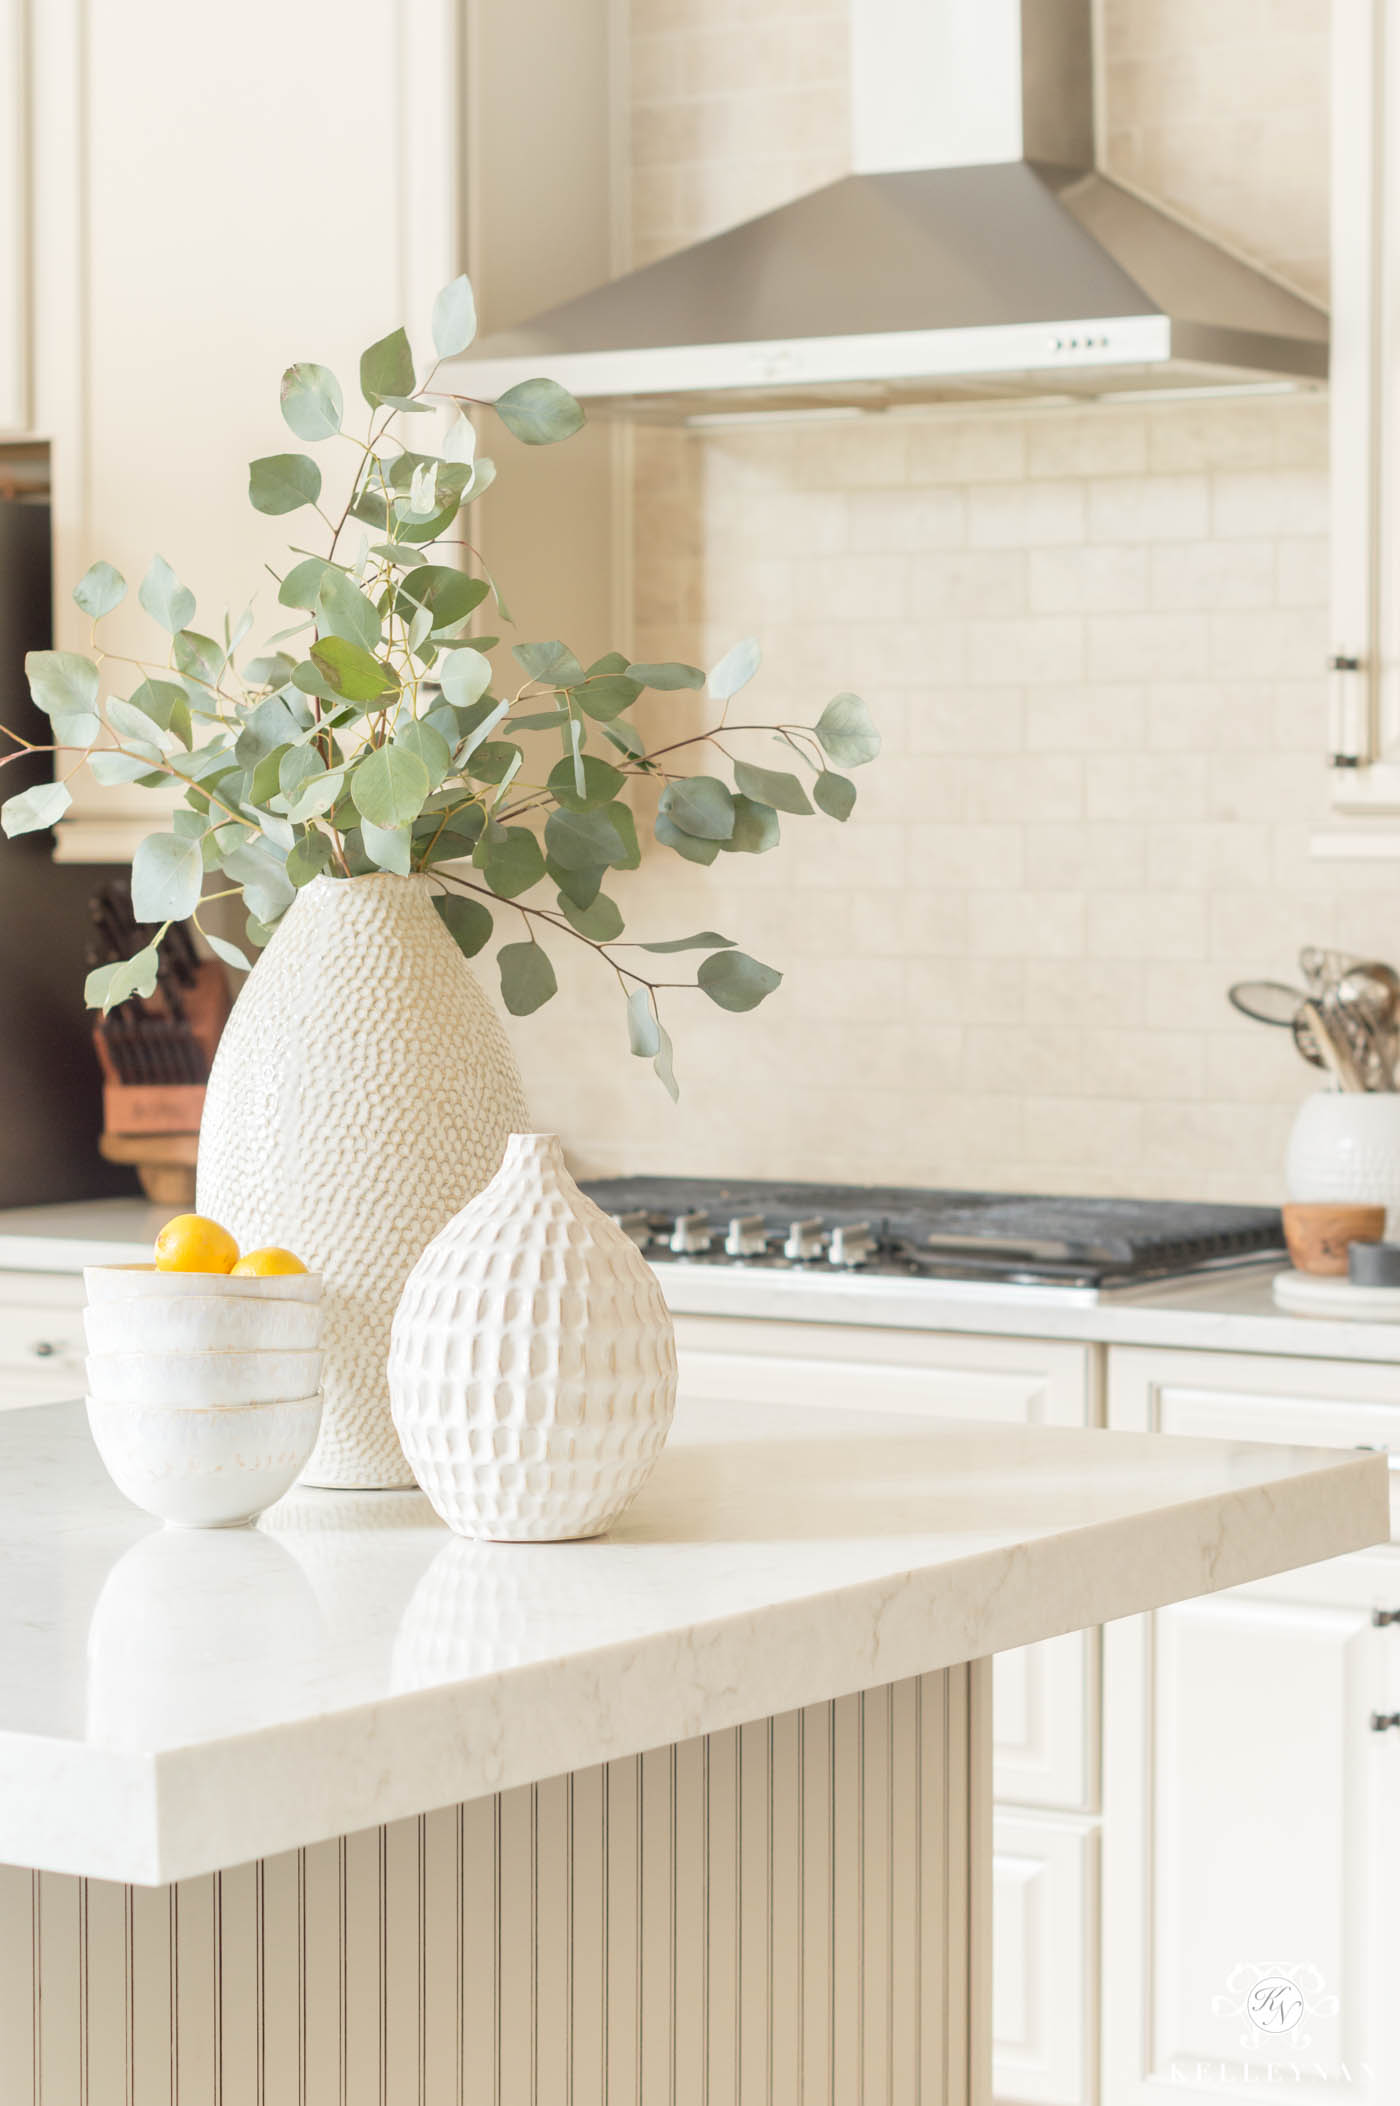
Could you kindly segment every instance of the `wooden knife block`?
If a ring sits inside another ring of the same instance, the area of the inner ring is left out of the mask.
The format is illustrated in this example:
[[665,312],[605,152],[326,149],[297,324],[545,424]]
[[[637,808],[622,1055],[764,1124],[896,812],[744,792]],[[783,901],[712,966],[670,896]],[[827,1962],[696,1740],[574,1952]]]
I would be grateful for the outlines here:
[[[100,1029],[93,1037],[103,1076],[104,1128],[98,1148],[106,1160],[135,1166],[147,1198],[162,1205],[187,1206],[194,1201],[198,1135],[205,1094],[205,1084],[131,1084],[119,1079]],[[199,965],[194,984],[183,992],[184,1009],[194,1036],[211,1063],[232,1001],[225,968],[212,959]],[[159,989],[145,1004],[149,1012],[163,1016],[170,1014]]]

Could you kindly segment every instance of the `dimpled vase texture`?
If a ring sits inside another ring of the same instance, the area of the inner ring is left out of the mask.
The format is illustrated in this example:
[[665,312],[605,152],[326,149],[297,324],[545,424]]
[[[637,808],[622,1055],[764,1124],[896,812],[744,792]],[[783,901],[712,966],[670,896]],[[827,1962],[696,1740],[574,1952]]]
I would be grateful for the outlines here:
[[410,1271],[444,1223],[497,1173],[509,1135],[526,1123],[520,1076],[499,1020],[437,914],[428,879],[377,875],[341,881],[321,877],[299,892],[238,997],[212,1067],[200,1135],[197,1207],[228,1227],[244,1250],[271,1243],[289,1247],[324,1278],[323,1427],[302,1481],[335,1488],[391,1488],[413,1481],[392,1422],[386,1372],[392,1318]]
[[515,1134],[497,1178],[446,1226],[413,1269],[394,1321],[389,1373],[395,1425],[415,1476],[441,1518],[462,1536],[505,1541],[557,1541],[601,1534],[618,1518],[651,1471],[672,1422],[678,1374],[673,1326],[656,1276],[633,1242],[573,1184],[555,1136]]

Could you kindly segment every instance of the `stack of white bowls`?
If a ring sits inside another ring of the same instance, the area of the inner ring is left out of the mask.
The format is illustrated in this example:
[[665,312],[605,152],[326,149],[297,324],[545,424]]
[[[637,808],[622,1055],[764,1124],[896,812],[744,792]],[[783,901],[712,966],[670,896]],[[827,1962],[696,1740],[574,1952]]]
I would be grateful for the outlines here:
[[247,1277],[197,1272],[162,1272],[150,1266],[111,1266],[86,1269],[87,1412],[95,1443],[116,1485],[134,1504],[172,1524],[189,1527],[231,1527],[253,1519],[293,1484],[313,1450],[321,1417],[321,1275],[305,1273]]

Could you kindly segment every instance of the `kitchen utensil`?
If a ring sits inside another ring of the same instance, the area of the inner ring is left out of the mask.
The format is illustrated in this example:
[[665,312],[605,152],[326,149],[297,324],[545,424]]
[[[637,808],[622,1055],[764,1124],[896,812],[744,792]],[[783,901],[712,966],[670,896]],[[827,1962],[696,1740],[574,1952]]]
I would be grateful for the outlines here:
[[1309,993],[1316,997],[1330,995],[1352,962],[1349,955],[1334,949],[1305,945],[1299,952],[1299,967],[1307,984]]
[[1368,961],[1352,966],[1337,984],[1337,1002],[1343,1011],[1355,1017],[1373,1055],[1381,1077],[1372,1087],[1395,1089],[1397,1065],[1400,1061],[1400,976],[1390,966],[1378,961]]
[[1364,1086],[1355,1055],[1343,1032],[1337,1028],[1334,1018],[1317,1001],[1305,1000],[1300,1007],[1295,1024],[1295,1043],[1297,1023],[1304,1026],[1315,1044],[1323,1065],[1342,1091],[1362,1093]]
[[1385,1231],[1386,1209],[1378,1205],[1341,1205],[1325,1202],[1297,1202],[1285,1205],[1282,1211],[1285,1240],[1296,1270],[1309,1275],[1343,1276],[1348,1272],[1350,1246],[1364,1242],[1378,1243]]
[[1261,980],[1236,983],[1228,989],[1228,998],[1234,1007],[1249,1018],[1275,1026],[1290,1027],[1294,1025],[1299,1012],[1309,996],[1303,991],[1275,981]]

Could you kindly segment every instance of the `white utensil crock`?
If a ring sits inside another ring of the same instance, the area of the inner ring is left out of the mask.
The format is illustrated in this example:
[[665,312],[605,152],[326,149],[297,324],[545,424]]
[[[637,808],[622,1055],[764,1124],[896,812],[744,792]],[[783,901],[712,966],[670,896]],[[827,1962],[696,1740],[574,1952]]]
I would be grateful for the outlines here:
[[1381,1205],[1400,1210],[1400,1094],[1323,1091],[1314,1092],[1300,1107],[1291,1130],[1286,1153],[1286,1182],[1289,1199],[1298,1202]]

